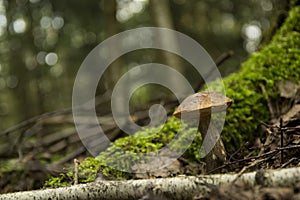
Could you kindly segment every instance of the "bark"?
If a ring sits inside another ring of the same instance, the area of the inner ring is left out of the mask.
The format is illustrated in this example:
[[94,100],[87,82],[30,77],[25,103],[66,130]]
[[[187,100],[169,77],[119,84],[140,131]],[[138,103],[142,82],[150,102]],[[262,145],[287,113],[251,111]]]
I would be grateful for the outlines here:
[[[175,30],[174,29],[174,27],[170,10],[169,1],[170,0],[151,0],[149,1],[154,24],[158,27],[162,27]],[[162,58],[168,66],[172,66],[173,67],[180,72],[181,71],[180,67],[181,65],[180,61],[176,56],[169,53],[162,53]],[[162,35],[160,42],[161,42],[163,46],[167,47],[173,45],[178,46],[177,42],[175,37],[171,37],[174,35]]]
[[197,177],[192,176],[188,177],[181,177],[158,179],[152,179],[120,181],[100,181],[96,183],[81,184],[73,186],[54,189],[49,189],[33,191],[20,192],[0,195],[0,200],[13,199],[83,199],[138,199],[147,197],[152,199],[156,198],[165,199],[191,199],[195,195],[206,195],[213,187],[213,185],[218,185],[222,183],[227,183],[238,179],[250,187],[257,185],[261,185],[270,187],[274,187],[278,186],[283,187],[291,187],[296,185],[300,178],[300,168],[288,168],[290,169],[270,170],[247,173],[240,176],[236,174],[201,175]]
[[[116,16],[117,4],[115,0],[111,1],[112,0],[106,0],[102,3],[104,3],[104,7],[105,27],[107,37],[111,37],[119,32],[119,24],[116,18]],[[118,80],[121,74],[122,66],[122,62],[120,58],[118,58],[118,59],[114,61],[108,69],[109,73],[109,78],[107,79],[108,83],[108,89],[112,89],[114,85]],[[115,43],[114,45],[110,47],[110,52],[113,56],[117,56],[119,55],[120,47],[118,43]]]

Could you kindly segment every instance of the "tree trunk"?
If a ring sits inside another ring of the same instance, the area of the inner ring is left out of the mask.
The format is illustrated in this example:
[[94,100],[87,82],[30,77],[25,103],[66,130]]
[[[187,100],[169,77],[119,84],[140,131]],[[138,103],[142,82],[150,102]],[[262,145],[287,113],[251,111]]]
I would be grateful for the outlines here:
[[[150,0],[149,2],[151,11],[155,26],[160,27],[166,28],[174,30],[175,29],[174,27],[170,9],[169,0]],[[159,56],[160,59],[162,63],[164,63],[168,66],[173,68],[179,72],[179,73],[183,74],[183,71],[182,64],[178,56],[164,51]],[[160,36],[160,40],[161,44],[164,48],[174,48],[178,49],[178,43],[176,38],[173,34],[169,35],[164,34]],[[177,83],[176,79],[171,80],[174,77],[169,77],[170,81],[176,85],[177,85]],[[182,87],[179,84],[178,87]]]

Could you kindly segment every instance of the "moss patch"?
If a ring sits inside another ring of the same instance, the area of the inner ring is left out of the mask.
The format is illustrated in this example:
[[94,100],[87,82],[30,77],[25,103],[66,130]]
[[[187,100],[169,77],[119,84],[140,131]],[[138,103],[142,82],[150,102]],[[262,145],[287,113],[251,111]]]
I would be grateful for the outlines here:
[[[99,160],[89,157],[79,164],[78,169],[78,182],[81,183],[86,183],[94,181],[95,178],[97,173],[100,169],[100,164]],[[44,186],[45,188],[50,187],[61,187],[73,184],[74,180],[74,167],[70,167],[70,168],[66,170],[69,172],[65,173],[61,173],[59,176],[55,177],[51,177],[50,179],[45,182]]]
[[[101,153],[95,158],[87,158],[79,164],[78,175],[79,179],[78,182],[81,183],[92,182],[96,177],[97,172],[100,171],[104,175],[110,178],[117,179],[128,179],[133,178],[132,174],[127,172],[132,170],[131,165],[132,161],[139,161],[144,154],[145,153],[154,153],[171,142],[170,149],[180,149],[184,151],[186,146],[186,142],[193,140],[192,143],[185,152],[183,156],[186,159],[193,161],[199,161],[199,153],[201,141],[201,135],[196,129],[188,128],[187,125],[182,124],[179,119],[172,117],[161,127],[144,129],[138,132],[134,135],[118,139],[105,151]],[[69,185],[73,183],[74,176],[73,172],[75,168],[70,168],[66,174],[62,174],[58,177],[52,177],[45,183],[45,187],[57,187]],[[191,138],[192,133],[197,133],[194,138]],[[179,130],[183,130],[179,136],[177,134]],[[174,137],[178,137],[174,141]]]
[[[171,142],[170,149],[178,149],[183,151],[186,149],[180,149],[187,147],[186,142],[193,140],[192,144],[189,147],[185,152],[183,156],[184,158],[192,160],[199,160],[199,153],[201,141],[201,137],[200,132],[196,134],[195,138],[191,138],[192,132],[196,133],[196,129],[188,129],[186,125],[180,123],[180,120],[174,117],[172,117],[163,125],[157,128],[149,128],[138,132],[134,135],[116,140],[106,151],[101,153],[97,158],[100,162],[101,167],[101,172],[105,175],[110,177],[112,176],[115,178],[132,178],[132,174],[126,172],[132,170],[131,167],[132,161],[138,162],[143,155],[156,152],[167,145]],[[182,134],[177,138],[173,140],[180,129],[182,130]],[[120,168],[122,165],[122,170],[116,170],[116,168]],[[121,148],[124,151],[120,151]]]

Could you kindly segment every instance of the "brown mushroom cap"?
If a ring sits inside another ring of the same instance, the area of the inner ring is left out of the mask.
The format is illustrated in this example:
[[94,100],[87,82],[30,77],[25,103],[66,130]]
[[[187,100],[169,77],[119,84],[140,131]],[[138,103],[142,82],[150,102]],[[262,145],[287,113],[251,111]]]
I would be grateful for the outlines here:
[[205,91],[207,92],[202,92],[196,93],[188,97],[182,101],[182,102],[173,114],[175,116],[180,118],[181,114],[185,113],[189,115],[191,114],[191,116],[196,113],[202,115],[200,116],[210,115],[211,113],[215,113],[219,112],[224,111],[231,105],[232,101],[231,99],[219,93],[211,91]]

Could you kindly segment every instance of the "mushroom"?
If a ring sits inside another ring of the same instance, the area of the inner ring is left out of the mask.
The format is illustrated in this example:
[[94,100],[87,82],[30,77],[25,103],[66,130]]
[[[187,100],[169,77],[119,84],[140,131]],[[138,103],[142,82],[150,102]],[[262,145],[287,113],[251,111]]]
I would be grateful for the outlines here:
[[[199,123],[198,128],[201,134],[203,141],[205,140],[208,141],[208,144],[215,145],[210,152],[205,152],[208,154],[204,157],[204,161],[206,164],[206,171],[211,171],[224,164],[226,160],[226,153],[225,148],[222,141],[219,133],[217,129],[211,121],[211,114],[220,112],[225,111],[231,105],[232,101],[231,99],[219,93],[211,91],[207,92],[199,92],[187,97],[179,106],[175,111],[173,115],[179,118],[183,115],[185,119],[199,118]],[[216,139],[218,141],[215,143]],[[206,150],[204,146],[204,150]]]

